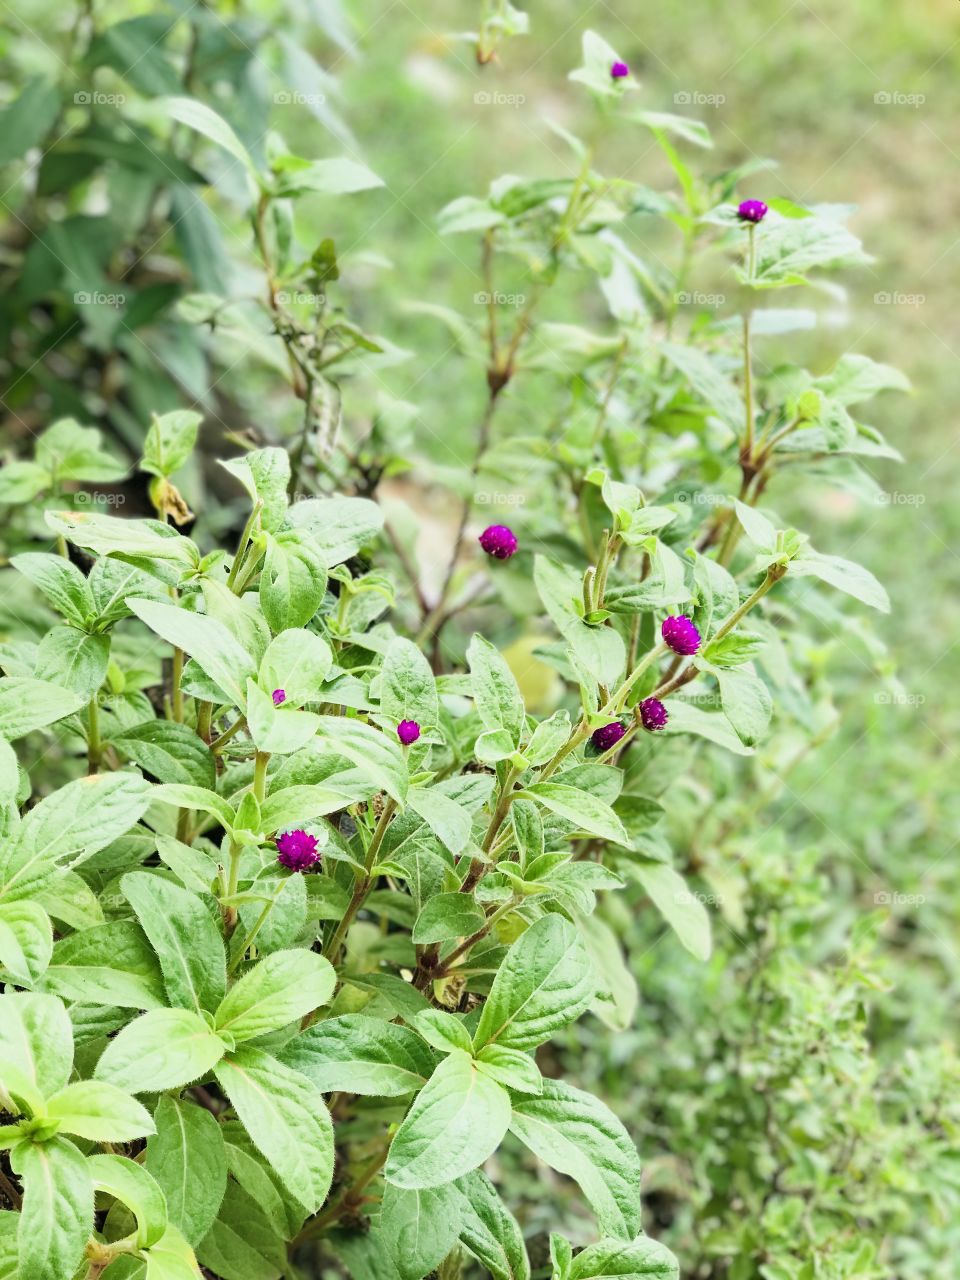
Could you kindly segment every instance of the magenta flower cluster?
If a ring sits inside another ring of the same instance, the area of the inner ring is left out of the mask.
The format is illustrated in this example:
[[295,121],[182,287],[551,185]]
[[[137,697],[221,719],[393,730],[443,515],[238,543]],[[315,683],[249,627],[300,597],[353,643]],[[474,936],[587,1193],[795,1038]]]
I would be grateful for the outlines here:
[[509,527],[502,525],[492,525],[485,529],[480,535],[478,540],[484,552],[496,559],[505,560],[513,556],[518,548],[518,541],[516,535]]
[[761,222],[768,212],[768,205],[759,199],[748,199],[739,204],[737,212],[739,219],[744,222],[755,224]]
[[591,736],[591,744],[601,753],[606,752],[616,745],[623,737],[626,731],[624,724],[620,721],[614,721],[595,730]]
[[405,746],[410,745],[418,740],[421,735],[421,729],[419,723],[413,720],[402,720],[397,727],[397,735],[400,742]]
[[285,702],[286,698],[285,689],[279,688],[272,691],[272,696],[273,704],[278,707]]
[[652,731],[662,730],[668,722],[668,712],[663,703],[655,697],[649,697],[639,704],[640,719],[645,730]]
[[278,852],[278,862],[287,869],[296,872],[304,872],[320,860],[317,838],[302,829],[294,829],[280,834],[275,841]]
[[661,627],[661,634],[664,641],[673,652],[682,656],[691,656],[697,653],[701,644],[701,638],[697,629],[691,620],[683,614],[665,618]]
[[628,64],[621,60],[617,60],[612,63],[610,70],[611,78],[615,80],[624,78],[630,75],[630,70]]

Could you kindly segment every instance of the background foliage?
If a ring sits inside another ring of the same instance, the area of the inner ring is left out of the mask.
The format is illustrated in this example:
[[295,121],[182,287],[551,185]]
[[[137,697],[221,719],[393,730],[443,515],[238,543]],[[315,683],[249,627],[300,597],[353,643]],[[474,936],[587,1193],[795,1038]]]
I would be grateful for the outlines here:
[[[624,941],[641,997],[628,1029],[614,1036],[583,1025],[549,1047],[557,1072],[602,1095],[626,1121],[644,1158],[646,1228],[676,1251],[691,1277],[940,1275],[955,1251],[956,1062],[948,1027],[957,977],[953,767],[957,706],[950,670],[957,515],[950,497],[952,314],[943,283],[957,252],[944,174],[960,141],[945,102],[956,68],[946,2],[876,19],[868,4],[734,4],[721,15],[707,3],[627,15],[557,3],[531,14],[532,30],[479,69],[470,46],[445,34],[474,25],[475,13],[374,6],[132,12],[128,5],[99,5],[81,14],[32,3],[5,14],[5,81],[29,96],[5,112],[5,443],[23,459],[35,432],[65,414],[104,428],[115,465],[97,459],[73,474],[127,516],[152,510],[143,481],[124,482],[152,412],[194,405],[206,414],[201,453],[176,484],[199,517],[197,538],[234,540],[244,516],[238,490],[210,460],[248,440],[290,441],[295,457],[302,426],[332,435],[338,412],[325,387],[291,398],[287,353],[266,348],[262,307],[207,313],[196,294],[263,293],[237,173],[195,168],[194,139],[184,124],[158,149],[150,99],[187,89],[225,114],[260,160],[266,112],[297,155],[348,155],[385,183],[337,201],[321,194],[297,200],[296,235],[319,251],[310,272],[280,288],[303,323],[325,290],[338,308],[327,341],[344,374],[374,336],[366,377],[352,382],[326,487],[356,476],[382,499],[428,596],[443,578],[465,491],[520,531],[534,523],[537,483],[524,480],[508,441],[542,432],[561,406],[549,372],[516,381],[493,436],[505,444],[480,487],[468,473],[487,389],[476,367],[457,358],[455,334],[413,300],[481,319],[485,284],[476,240],[438,236],[437,211],[505,173],[570,178],[576,164],[541,115],[580,132],[582,101],[568,81],[586,24],[601,30],[642,82],[637,106],[698,117],[709,125],[716,147],[699,166],[709,173],[772,154],[780,168],[754,174],[745,193],[859,205],[854,226],[878,260],[845,277],[849,300],[819,299],[820,328],[772,340],[762,355],[770,369],[786,357],[819,371],[847,346],[909,369],[915,395],[877,400],[871,419],[906,456],[906,466],[870,463],[874,484],[829,490],[814,477],[777,493],[777,507],[825,548],[869,563],[893,596],[882,649],[859,626],[827,613],[801,659],[813,684],[831,679],[838,721],[808,755],[788,735],[743,770],[704,752],[673,789],[664,828],[714,921],[715,951],[707,964],[688,955],[642,896],[610,900],[607,919]],[[474,625],[506,644],[531,707],[550,709],[556,675],[528,655],[546,636],[511,569],[492,603],[446,633],[446,661],[456,662]],[[648,130],[619,130],[599,142],[601,166],[658,190],[676,182]],[[733,303],[728,264],[700,258],[677,309],[682,323]],[[544,304],[543,319],[601,327],[605,313],[595,289],[563,275]],[[644,224],[627,243],[653,269],[676,254],[673,232]],[[498,1177],[530,1201],[532,1167],[507,1152]],[[530,288],[521,266],[501,286],[508,321]],[[8,637],[19,634],[26,584],[4,594]],[[552,1205],[525,1209],[528,1235],[557,1227]],[[70,759],[54,751],[44,762],[49,786],[70,775]],[[43,142],[39,177],[19,156]],[[29,506],[16,537],[44,528]],[[87,198],[94,179],[107,185],[100,207]],[[357,170],[324,179],[364,187]],[[267,228],[274,255],[285,229]]]

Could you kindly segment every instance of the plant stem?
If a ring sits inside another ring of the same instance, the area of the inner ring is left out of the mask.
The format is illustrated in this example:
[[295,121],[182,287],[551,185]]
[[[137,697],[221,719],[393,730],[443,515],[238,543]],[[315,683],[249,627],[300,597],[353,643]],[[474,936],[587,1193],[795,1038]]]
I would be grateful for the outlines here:
[[216,755],[220,753],[229,740],[233,738],[246,724],[246,718],[240,715],[235,722],[224,732],[211,742],[211,750]]
[[88,707],[88,770],[91,775],[98,774],[102,757],[102,747],[99,720],[99,709],[97,695],[91,697]]
[[343,944],[350,926],[369,891],[372,882],[371,873],[390,822],[396,809],[396,801],[390,797],[386,802],[366,851],[364,871],[357,879],[349,904],[331,939],[327,953],[330,963],[336,965]]
[[755,605],[786,573],[786,566],[780,565],[770,565],[764,580],[756,590],[724,621],[711,638],[710,643],[712,644],[724,638]]
[[255,758],[253,788],[253,793],[259,805],[265,800],[266,789],[267,768],[270,758],[270,753],[257,751]]
[[184,651],[180,648],[175,647],[173,652],[172,669],[172,715],[175,722],[182,723],[184,718],[184,704],[181,683],[184,664]]
[[743,329],[744,389],[745,415],[745,428],[742,455],[748,462],[752,459],[754,440],[754,422],[751,343],[751,314],[747,310],[742,317]]
[[267,918],[282,890],[282,885],[280,890],[276,896],[266,903],[256,921],[245,938],[237,953],[228,968],[228,974],[234,974]]

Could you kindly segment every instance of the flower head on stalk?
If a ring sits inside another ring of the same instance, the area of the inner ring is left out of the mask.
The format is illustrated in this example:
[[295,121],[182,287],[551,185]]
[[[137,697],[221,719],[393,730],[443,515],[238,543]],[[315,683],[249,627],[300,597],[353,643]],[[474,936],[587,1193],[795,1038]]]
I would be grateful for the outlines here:
[[508,559],[514,555],[518,548],[518,541],[516,535],[509,527],[501,525],[493,525],[484,530],[480,535],[478,540],[483,550],[491,557],[502,560]]
[[603,753],[615,746],[623,737],[626,731],[624,724],[620,720],[614,721],[595,730],[591,736],[591,742],[598,752]]
[[663,729],[668,721],[668,712],[663,703],[654,697],[649,697],[639,704],[640,719],[645,730],[656,731]]
[[272,691],[272,698],[274,706],[279,706],[286,701],[286,694],[284,689],[279,688]]
[[300,828],[280,833],[276,840],[279,863],[291,871],[300,872],[307,870],[320,860],[320,855],[317,851],[318,841],[316,837]]
[[410,745],[418,740],[421,734],[421,729],[419,723],[413,720],[403,720],[398,724],[397,733],[400,742],[405,746]]
[[737,210],[738,217],[742,222],[754,224],[761,222],[769,211],[766,203],[758,199],[749,199],[740,203]]
[[612,63],[610,70],[611,78],[615,80],[629,77],[630,71],[628,64],[621,60],[617,60]]
[[673,615],[664,619],[661,629],[662,638],[669,648],[675,653],[682,656],[691,656],[697,653],[701,644],[701,638],[697,629],[689,618],[684,615]]

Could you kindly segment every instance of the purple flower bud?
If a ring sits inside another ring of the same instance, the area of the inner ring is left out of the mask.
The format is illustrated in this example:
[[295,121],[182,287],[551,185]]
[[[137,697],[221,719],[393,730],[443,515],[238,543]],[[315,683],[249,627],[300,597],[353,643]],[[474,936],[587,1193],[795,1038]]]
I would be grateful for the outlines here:
[[667,617],[662,623],[661,632],[663,639],[669,648],[675,653],[682,656],[690,656],[696,654],[701,644],[701,638],[699,632],[690,619],[683,615]]
[[649,731],[658,731],[665,727],[668,721],[668,713],[663,703],[653,696],[642,701],[639,705],[641,721],[644,728]]
[[272,691],[272,699],[275,706],[279,706],[286,701],[286,697],[285,690],[279,688]]
[[611,78],[615,79],[620,79],[626,77],[630,74],[629,66],[624,61],[618,60],[611,65],[610,72]]
[[761,200],[755,199],[749,199],[740,203],[737,212],[738,216],[741,221],[755,224],[761,222],[768,212],[768,205]]
[[320,855],[317,851],[318,839],[300,828],[281,833],[276,839],[276,846],[278,850],[278,860],[281,865],[292,871],[305,871],[319,861]]
[[500,525],[493,525],[484,530],[478,540],[483,550],[492,557],[502,560],[508,559],[514,555],[518,548],[518,541],[515,534],[509,527]]
[[397,733],[400,742],[405,746],[409,745],[418,740],[421,735],[421,729],[419,724],[413,720],[403,720],[398,724]]
[[615,746],[622,738],[626,731],[622,722],[614,721],[595,730],[591,736],[591,742],[598,752],[603,753]]

